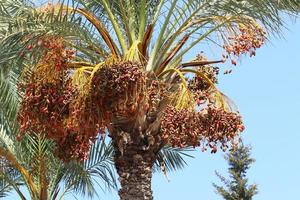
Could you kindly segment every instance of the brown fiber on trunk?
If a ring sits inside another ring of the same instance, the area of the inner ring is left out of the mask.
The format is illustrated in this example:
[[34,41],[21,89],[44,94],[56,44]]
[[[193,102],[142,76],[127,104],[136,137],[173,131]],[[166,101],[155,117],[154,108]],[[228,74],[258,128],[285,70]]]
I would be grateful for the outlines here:
[[[130,134],[122,132],[123,133],[118,133],[118,137],[113,138],[114,143],[115,155],[115,166],[118,174],[121,187],[119,191],[119,195],[121,200],[153,200],[153,194],[151,189],[152,169],[159,147],[154,144],[150,145],[149,140],[145,137],[140,137],[136,134],[132,133]],[[124,143],[124,135],[126,135],[128,139]]]
[[151,187],[152,169],[153,162],[151,158],[146,155],[142,155],[137,152],[133,151],[128,154],[126,159],[124,156],[115,156],[116,162],[116,166],[119,177],[121,188],[119,191],[119,195],[122,200],[151,200],[153,199]]

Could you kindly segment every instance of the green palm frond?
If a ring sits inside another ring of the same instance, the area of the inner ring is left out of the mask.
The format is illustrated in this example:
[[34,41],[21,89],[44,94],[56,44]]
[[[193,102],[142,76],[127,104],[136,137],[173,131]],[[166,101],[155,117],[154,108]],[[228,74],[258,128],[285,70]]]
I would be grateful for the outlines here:
[[[105,21],[110,19],[109,12],[113,13],[116,19],[116,22],[121,30],[120,31],[127,37],[123,39],[125,39],[129,47],[133,44],[133,42],[137,39],[141,40],[146,29],[146,25],[149,24],[153,17],[153,15],[157,10],[161,1],[155,0],[141,0],[143,1],[137,0],[132,1],[126,0],[127,1],[121,0],[99,1],[94,0],[90,1],[86,0],[77,0],[83,7],[90,11],[94,13],[100,18]],[[107,4],[107,6],[104,6],[105,1]]]
[[48,140],[41,135],[28,135],[24,136],[19,147],[20,154],[19,159],[23,164],[26,168],[30,170],[30,174],[33,178],[35,182],[37,188],[41,194],[39,195],[46,199],[48,195],[48,190],[51,194],[53,188],[47,186],[47,181],[53,182],[51,177],[49,180],[49,176],[53,176],[56,175],[57,171],[61,165],[61,161],[56,158],[53,154],[54,148],[53,142]]
[[16,154],[15,150],[15,146],[16,148],[15,142],[11,136],[7,133],[7,129],[5,129],[4,125],[1,125],[0,123],[0,147],[1,147],[7,150],[11,153],[15,155]]
[[[28,46],[37,44],[39,38],[45,35],[59,35],[64,37],[68,41],[67,44],[71,47],[75,47],[79,54],[78,59],[88,60],[94,62],[103,59],[106,55],[107,48],[102,43],[101,37],[95,32],[95,28],[88,23],[86,19],[81,16],[75,15],[74,10],[70,9],[62,5],[51,12],[44,12],[32,6],[25,6],[21,3],[16,3],[13,1],[7,1],[4,3],[0,3],[3,9],[0,9],[0,23],[3,25],[0,27],[0,31],[2,34],[0,44],[0,49],[2,53],[0,56],[0,65],[4,65],[12,67],[23,67],[14,65],[8,64],[10,60],[19,60],[21,64],[25,62],[26,64],[26,58],[30,59],[32,54],[37,54],[40,50],[28,52],[24,56],[23,54],[27,49]],[[10,12],[6,10],[14,10]]]
[[72,190],[78,193],[85,195],[92,196],[97,193],[95,186],[96,182],[100,188],[105,189],[101,186],[101,182],[109,189],[116,188],[116,184],[115,171],[113,165],[113,148],[111,144],[112,143],[106,144],[103,140],[99,139],[95,142],[91,148],[89,156],[87,160],[82,163],[71,163],[67,165],[65,173],[64,178],[66,185],[67,190]]
[[16,148],[16,144],[12,137],[9,135],[3,125],[0,124],[0,149],[1,153],[0,158],[0,180],[1,184],[3,187],[1,190],[5,193],[9,192],[11,190],[15,190],[22,200],[26,199],[25,198],[22,192],[20,191],[19,186],[24,185],[25,185],[29,188],[30,186],[27,177],[24,175],[27,173],[25,170],[21,172],[20,170],[22,167],[20,164],[17,156],[19,152]]
[[0,159],[0,198],[3,198],[7,196],[14,190],[18,193],[21,194],[21,193],[19,189],[23,184],[22,183],[21,177],[18,171],[10,167],[9,166],[4,159]]
[[166,171],[176,171],[184,168],[187,164],[185,160],[187,158],[192,158],[194,157],[189,154],[194,150],[191,148],[177,148],[167,147],[163,147],[158,154],[157,160],[156,160],[155,164],[154,171],[159,171],[163,170],[162,167],[165,167]]
[[9,195],[9,194],[13,189],[7,181],[0,175],[0,198],[3,198]]
[[[0,198],[9,195],[9,193],[13,190],[17,191],[19,194],[19,188],[22,184],[21,176],[19,172],[12,167],[11,166],[7,161],[6,159],[0,156]],[[13,142],[5,133],[6,132],[2,125],[1,127],[0,125],[0,146],[1,148],[10,149],[8,150],[12,152]]]
[[12,72],[7,75],[3,75],[5,74],[3,73],[0,74],[0,103],[1,101],[0,108],[0,124],[5,125],[3,126],[7,129],[16,130],[17,126],[16,128],[15,122],[19,104],[19,96],[17,92],[16,93],[17,87],[17,75]]

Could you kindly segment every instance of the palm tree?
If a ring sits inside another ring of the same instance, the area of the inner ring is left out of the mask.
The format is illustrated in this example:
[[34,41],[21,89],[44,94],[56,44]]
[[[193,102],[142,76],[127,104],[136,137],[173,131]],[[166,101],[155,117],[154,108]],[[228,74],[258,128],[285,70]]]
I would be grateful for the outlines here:
[[[116,187],[114,172],[112,166],[113,162],[113,149],[111,143],[106,143],[98,138],[94,145],[90,148],[88,159],[81,162],[63,162],[54,156],[55,144],[40,134],[26,135],[21,139],[18,124],[16,120],[22,93],[18,88],[18,83],[22,68],[17,67],[28,64],[28,59],[21,60],[13,58],[1,63],[0,74],[0,89],[1,87],[0,99],[1,103],[0,108],[0,197],[5,197],[13,190],[19,195],[20,199],[27,199],[27,194],[29,194],[31,199],[61,199],[70,192],[76,194],[87,195],[91,197],[98,194],[95,188],[95,183],[100,182],[110,189]],[[22,1],[12,1],[10,2],[1,2],[1,17],[0,38],[1,44],[5,44],[7,37],[12,36],[10,30],[12,24],[10,20],[13,19],[15,12],[22,12],[27,9],[28,13],[24,13],[23,17],[29,13],[34,15],[34,9],[26,4]],[[182,156],[190,156],[184,153],[185,149],[166,148],[162,149],[156,162],[156,169],[160,170],[159,165],[161,157],[165,159],[167,170],[174,170],[182,168],[186,164]],[[45,17],[54,16],[50,14],[46,16],[37,15],[28,22],[37,22],[38,17]],[[61,18],[52,20],[61,24],[65,23]],[[27,193],[24,193],[21,187],[27,188]],[[14,66],[13,68],[8,68],[7,64]],[[2,57],[7,58],[7,54]]]
[[[27,140],[28,135],[50,139],[53,143],[55,156],[67,162],[81,162],[87,158],[90,146],[97,138],[108,135],[111,139],[114,150],[114,161],[121,185],[119,195],[122,200],[143,199],[153,199],[151,188],[152,169],[155,163],[159,163],[163,170],[166,163],[172,163],[174,159],[166,161],[166,152],[168,148],[201,147],[205,151],[209,146],[214,154],[220,146],[223,150],[243,128],[241,119],[226,96],[216,88],[218,69],[211,65],[224,62],[231,57],[233,65],[238,56],[249,53],[252,57],[267,37],[265,31],[278,33],[283,23],[280,17],[280,11],[297,15],[300,5],[296,0],[259,0],[238,1],[226,0],[190,0],[186,1],[172,0],[142,0],[138,1],[126,0],[77,0],[37,7],[25,0],[5,0],[0,6],[1,41],[0,51],[1,74],[16,73],[22,99],[16,115],[20,126],[21,140]],[[195,60],[184,62],[184,56],[196,46],[205,42],[217,44],[224,48],[225,54],[218,60],[208,60],[202,55],[197,56]]]

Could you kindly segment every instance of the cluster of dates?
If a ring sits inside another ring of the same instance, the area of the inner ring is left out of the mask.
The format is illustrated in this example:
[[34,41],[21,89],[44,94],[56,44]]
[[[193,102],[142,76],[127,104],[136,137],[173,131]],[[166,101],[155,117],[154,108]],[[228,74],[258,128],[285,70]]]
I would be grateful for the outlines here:
[[38,45],[45,49],[47,49],[46,50],[43,57],[43,62],[48,64],[50,66],[54,66],[56,70],[60,71],[66,69],[68,61],[72,59],[74,55],[74,51],[70,49],[66,49],[65,44],[64,46],[63,38],[57,37],[45,37],[47,38],[42,38],[38,41]]
[[[62,79],[53,83],[32,82],[24,85],[25,90],[18,116],[18,121],[20,125],[20,132],[23,134],[30,133],[36,133],[43,134],[45,137],[54,141],[56,145],[55,154],[61,159],[66,162],[73,160],[83,160],[87,158],[88,152],[91,144],[97,136],[97,131],[92,132],[90,127],[85,126],[78,128],[81,124],[73,123],[76,116],[77,117],[82,117],[84,116],[79,116],[74,108],[77,104],[76,100],[78,95],[77,89],[72,85],[70,80],[65,81]],[[80,120],[85,120],[86,125],[89,120],[83,119]],[[83,128],[86,128],[82,133]]]
[[51,67],[58,72],[67,68],[67,63],[74,57],[74,53],[76,53],[71,49],[67,49],[65,45],[64,40],[62,37],[56,36],[43,36],[45,37],[40,37],[35,44],[31,44],[27,46],[27,50],[30,51],[34,49],[40,49],[43,53],[41,56],[40,60],[40,64],[44,66]]
[[[19,88],[24,94],[18,114],[18,121],[20,125],[20,132],[23,134],[29,133],[30,134],[34,133],[43,134],[45,137],[54,141],[56,145],[55,153],[58,157],[67,162],[74,159],[77,160],[82,160],[86,158],[90,147],[91,142],[95,139],[95,134],[93,135],[89,134],[83,135],[76,129],[75,123],[71,123],[76,111],[74,108],[75,102],[78,98],[79,93],[73,85],[67,70],[67,64],[72,59],[74,51],[66,49],[62,38],[49,36],[50,37],[43,37],[38,40],[34,47],[28,45],[28,50],[39,47],[43,49],[43,52],[39,62],[33,72],[31,78],[24,83],[20,83]],[[17,138],[21,139],[21,135]]]
[[152,80],[149,85],[147,89],[147,104],[145,105],[145,109],[147,112],[148,117],[151,118],[151,115],[155,114],[158,110],[160,105],[163,100],[167,99],[168,95],[168,92],[166,88],[166,84],[162,81],[156,80]]
[[106,65],[104,66],[96,72],[92,80],[91,96],[91,100],[96,103],[100,111],[103,115],[105,121],[110,120],[112,116],[116,117],[121,116],[127,118],[133,117],[140,105],[145,99],[145,95],[144,91],[146,91],[147,77],[145,73],[142,69],[142,65],[132,62],[128,61],[126,62],[121,62],[116,64]]
[[69,134],[71,134],[70,130],[66,129],[66,120],[70,115],[70,111],[69,107],[76,94],[76,90],[72,86],[70,81],[64,82],[62,79],[58,81],[53,83],[45,83],[32,81],[32,82],[24,84],[24,88],[25,90],[18,115],[18,121],[20,125],[20,131],[22,134],[31,133],[37,133],[45,135],[46,138],[51,139],[58,145],[56,151],[60,152],[59,146],[63,146],[67,139]]
[[74,100],[70,106],[70,112],[71,114],[67,122],[67,128],[73,132],[77,132],[81,139],[81,140],[85,140],[87,143],[97,137],[98,134],[105,134],[105,127],[103,119],[104,119],[103,115],[99,108],[97,104],[97,101],[95,101],[91,98],[91,94],[87,94],[86,96],[82,95],[78,95]]
[[[244,27],[239,27],[239,32],[241,32],[233,37],[229,37],[229,44],[223,46],[228,56],[232,55],[237,58],[238,57],[243,54],[245,54],[249,53],[251,58],[251,56],[255,56],[256,50],[256,49],[261,47],[264,43],[266,38],[265,32],[262,28],[258,27],[252,27],[242,26]],[[236,65],[236,62],[233,58],[231,61],[233,65]]]
[[71,82],[64,83],[61,79],[59,82],[53,83],[36,83],[32,82],[24,85],[25,91],[21,104],[21,108],[19,112],[18,119],[20,126],[20,131],[24,134],[28,131],[39,133],[46,133],[47,137],[59,140],[64,134],[64,126],[63,126],[65,118],[69,116],[69,105],[75,92],[70,83]]
[[218,80],[217,81],[217,77],[219,73],[219,69],[220,68],[216,67],[206,65],[204,66],[198,67],[198,69],[197,70],[205,76],[212,82],[210,83],[201,76],[200,75],[196,75],[189,81],[188,88],[193,94],[195,100],[198,106],[199,106],[207,102],[207,100],[213,91],[212,92],[211,84],[217,84]]
[[88,153],[92,144],[94,143],[95,139],[95,137],[90,137],[83,135],[82,135],[77,132],[68,132],[68,134],[63,138],[64,140],[56,143],[57,146],[55,150],[55,155],[65,162],[70,162],[71,160],[82,161],[87,159],[88,157]]
[[187,109],[178,110],[172,106],[168,106],[163,116],[161,123],[161,127],[162,137],[165,143],[170,145],[174,147],[181,147],[190,146],[197,147],[202,145],[206,151],[206,146],[211,147],[211,152],[214,153],[217,151],[217,145],[221,143],[221,147],[224,151],[227,144],[227,142],[232,140],[239,132],[243,131],[244,127],[241,118],[238,114],[232,112],[228,112],[220,108],[216,108],[213,106],[209,106],[205,109],[199,112],[191,111]]
[[[56,155],[64,161],[76,160],[80,161],[86,159],[91,145],[99,134],[105,134],[105,130],[110,128],[111,124],[120,123],[124,119],[124,125],[133,122],[137,119],[146,117],[147,121],[151,123],[157,119],[159,111],[167,104],[171,103],[169,100],[171,91],[163,82],[149,76],[144,70],[141,64],[128,61],[122,61],[110,64],[105,64],[93,74],[87,93],[80,93],[69,79],[72,75],[67,73],[67,64],[72,56],[72,51],[68,51],[60,40],[53,41],[53,37],[39,41],[39,45],[47,49],[38,68],[34,72],[32,80],[24,84],[24,95],[18,117],[22,133],[41,133],[56,143]],[[235,113],[229,112],[210,106],[198,112],[185,109],[178,110],[169,104],[162,115],[160,127],[164,143],[177,147],[206,145],[211,147],[214,153],[219,142],[224,148],[227,142],[243,129],[241,118]],[[193,93],[199,105],[206,101],[211,92],[211,84],[217,83],[218,68],[203,66],[196,69],[211,81],[211,83],[198,74],[189,83],[188,89]],[[47,73],[57,75],[50,81]]]

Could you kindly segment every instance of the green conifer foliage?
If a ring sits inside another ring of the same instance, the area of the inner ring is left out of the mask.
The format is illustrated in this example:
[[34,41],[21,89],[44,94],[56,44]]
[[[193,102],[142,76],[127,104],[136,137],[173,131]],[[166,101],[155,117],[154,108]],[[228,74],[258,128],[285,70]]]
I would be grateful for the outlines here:
[[216,190],[216,192],[226,200],[252,200],[253,196],[257,194],[257,184],[248,185],[248,179],[246,176],[247,171],[250,167],[250,166],[255,160],[250,157],[251,152],[251,148],[248,146],[246,146],[242,143],[237,146],[233,147],[230,151],[224,158],[228,161],[229,167],[228,172],[229,170],[230,177],[228,180],[217,172],[216,173],[220,179],[224,186],[220,186],[213,184]]

